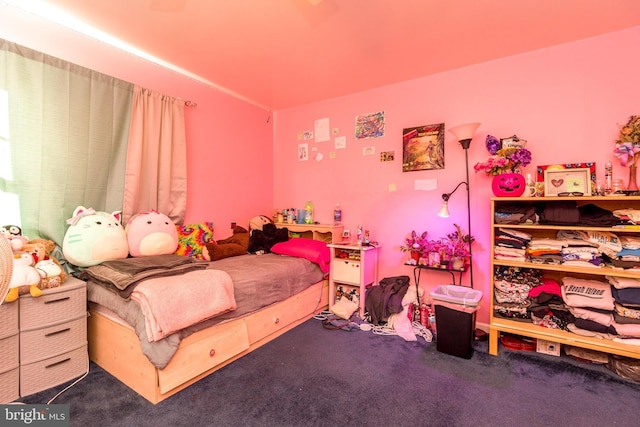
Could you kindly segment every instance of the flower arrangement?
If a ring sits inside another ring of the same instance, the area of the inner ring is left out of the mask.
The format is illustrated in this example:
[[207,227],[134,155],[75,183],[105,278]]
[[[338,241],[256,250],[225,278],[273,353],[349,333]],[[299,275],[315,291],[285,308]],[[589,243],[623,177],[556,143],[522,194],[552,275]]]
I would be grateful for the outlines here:
[[629,118],[627,123],[620,128],[619,139],[616,140],[616,147],[614,150],[614,154],[619,160],[622,166],[635,166],[640,158],[640,115],[632,115]]
[[428,232],[424,231],[423,233],[419,234],[412,230],[411,235],[405,238],[405,245],[401,246],[400,248],[402,252],[416,252],[422,254],[429,250],[429,241],[427,240],[427,236]]
[[[475,172],[483,171],[488,175],[497,175],[505,173],[515,173],[519,172],[520,166],[524,167],[530,164],[532,159],[531,152],[522,145],[516,144],[505,146],[495,137],[491,135],[487,135],[486,142],[486,147],[491,155],[486,161],[475,163],[474,168]],[[510,140],[517,142],[520,141],[515,134]]]
[[442,242],[446,253],[450,258],[465,258],[471,255],[470,245],[475,241],[474,237],[468,234],[464,234],[461,228],[458,224],[454,224],[455,230],[454,232],[447,234],[446,238],[444,238]]

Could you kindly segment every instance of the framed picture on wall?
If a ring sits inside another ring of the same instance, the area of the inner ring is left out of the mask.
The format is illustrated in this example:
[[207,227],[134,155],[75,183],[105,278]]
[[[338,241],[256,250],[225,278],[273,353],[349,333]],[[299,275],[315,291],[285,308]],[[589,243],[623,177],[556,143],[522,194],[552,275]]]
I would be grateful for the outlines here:
[[573,169],[555,170],[546,170],[544,173],[545,196],[557,196],[561,197],[576,196],[591,196],[591,185],[590,172],[588,168],[571,168]]
[[403,172],[426,170],[444,169],[444,123],[441,123],[403,129]]

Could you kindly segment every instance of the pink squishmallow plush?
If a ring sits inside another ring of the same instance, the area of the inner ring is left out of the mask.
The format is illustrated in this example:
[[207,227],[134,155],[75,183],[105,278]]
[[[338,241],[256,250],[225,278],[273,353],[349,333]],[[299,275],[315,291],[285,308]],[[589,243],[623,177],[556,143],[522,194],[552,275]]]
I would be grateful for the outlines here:
[[150,212],[136,214],[128,222],[125,229],[127,237],[130,255],[134,257],[156,255],[171,254],[175,252],[178,246],[178,234],[175,225],[168,216],[157,211],[153,210]]
[[69,263],[79,267],[89,267],[110,260],[128,258],[128,246],[126,234],[121,222],[121,215],[119,211],[111,213],[103,212],[79,206],[74,210],[73,217],[67,220],[69,227],[65,234],[62,247],[64,256]]

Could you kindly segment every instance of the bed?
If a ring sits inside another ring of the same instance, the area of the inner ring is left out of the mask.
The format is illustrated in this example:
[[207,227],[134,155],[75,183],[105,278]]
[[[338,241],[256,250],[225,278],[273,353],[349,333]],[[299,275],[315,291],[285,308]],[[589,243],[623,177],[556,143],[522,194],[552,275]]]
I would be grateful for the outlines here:
[[[124,298],[90,274],[84,274],[82,278],[86,280],[89,304],[88,335],[90,359],[150,402],[156,404],[286,332],[328,306],[328,283],[326,279],[326,266],[309,260],[304,254],[283,255],[269,253],[262,255],[248,254],[205,263],[205,269],[225,272],[232,279],[236,307],[150,343],[145,332],[143,309],[133,298]],[[176,283],[180,283],[185,276],[176,275]]]

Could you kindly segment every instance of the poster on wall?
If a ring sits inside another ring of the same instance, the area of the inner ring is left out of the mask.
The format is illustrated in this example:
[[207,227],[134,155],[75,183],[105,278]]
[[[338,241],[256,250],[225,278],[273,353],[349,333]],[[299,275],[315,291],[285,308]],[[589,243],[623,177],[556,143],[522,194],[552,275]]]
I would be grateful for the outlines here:
[[444,123],[441,123],[403,129],[403,172],[426,170],[444,169]]
[[356,139],[363,139],[383,137],[385,132],[385,118],[384,111],[379,111],[381,112],[369,113],[356,116],[355,129],[355,133]]

